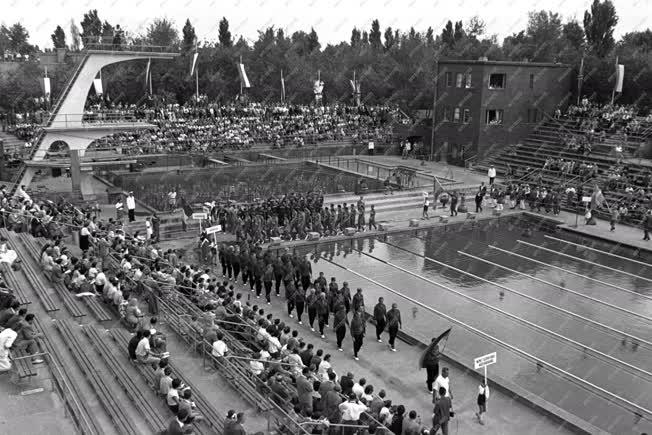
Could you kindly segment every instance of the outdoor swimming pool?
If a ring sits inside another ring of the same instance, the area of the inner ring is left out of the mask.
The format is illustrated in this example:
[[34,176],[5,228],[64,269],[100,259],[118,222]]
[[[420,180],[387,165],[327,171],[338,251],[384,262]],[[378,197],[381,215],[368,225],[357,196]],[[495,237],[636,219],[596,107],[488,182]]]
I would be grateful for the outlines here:
[[490,376],[497,376],[609,432],[616,433],[640,433],[652,430],[652,344],[652,267],[649,257],[630,260],[631,251],[598,241],[582,241],[594,251],[567,242],[581,242],[564,233],[553,232],[550,223],[536,224],[523,215],[476,223],[388,236],[378,239],[361,239],[338,244],[328,243],[297,250],[314,260],[313,270],[349,282],[351,288],[363,287],[367,309],[371,311],[379,296],[383,296],[387,305],[397,302],[402,312],[405,332],[426,343],[452,325],[453,329],[444,351],[453,358],[471,364],[474,358],[494,351],[498,353],[498,363],[490,367]]
[[[354,192],[360,176],[308,163],[281,164],[238,166],[232,167],[159,172],[125,173],[110,173],[107,177],[112,183],[127,191],[134,191],[135,197],[158,210],[165,209],[166,193],[175,188],[179,195],[191,203],[196,203],[224,199],[246,202],[259,198],[267,198],[273,195],[281,195],[290,192],[301,192],[320,191],[325,194],[336,193],[341,190],[347,192]],[[382,180],[364,178],[370,191],[382,189]]]

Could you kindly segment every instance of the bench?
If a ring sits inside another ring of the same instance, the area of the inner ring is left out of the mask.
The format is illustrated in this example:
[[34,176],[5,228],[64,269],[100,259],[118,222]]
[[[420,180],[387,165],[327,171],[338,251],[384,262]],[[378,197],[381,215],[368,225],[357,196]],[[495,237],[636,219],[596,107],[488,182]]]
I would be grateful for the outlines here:
[[0,263],[0,270],[2,274],[5,281],[10,287],[5,290],[10,293],[16,298],[20,305],[26,305],[31,304],[24,292],[21,286],[16,279],[14,272],[11,268],[8,263]]
[[[188,381],[174,365],[170,360],[168,364],[175,376],[179,378],[186,386],[190,387],[193,393],[193,399],[198,409],[204,417],[204,420],[195,424],[196,432],[208,434],[217,432],[222,434],[224,427],[224,420],[221,415],[200,392],[197,388]],[[113,329],[108,332],[111,337],[124,352],[127,352],[128,343],[131,338],[131,334],[124,330],[120,329]],[[148,384],[157,392],[158,390],[158,385],[154,385],[154,371],[149,369],[144,365],[132,362],[143,376]]]
[[117,431],[122,434],[135,435],[141,433],[123,411],[124,404],[118,400],[108,386],[95,365],[90,359],[86,351],[87,346],[81,343],[77,335],[73,330],[73,325],[68,321],[64,320],[62,321],[56,321],[55,326],[61,335],[73,358],[82,371],[85,375],[88,382],[98,397],[101,404],[105,409]]
[[[96,319],[101,322],[109,321],[113,320],[113,315],[108,311],[97,297],[83,297],[81,298]],[[34,252],[40,252],[46,242],[42,239],[29,238],[25,236],[26,242],[30,244]],[[60,294],[66,293],[72,295],[68,288],[62,283],[51,283],[55,289]]]
[[[18,244],[14,233],[10,232],[5,229],[0,229],[0,236],[2,236],[9,240],[17,253],[19,258],[21,258],[23,267],[22,268],[23,273],[32,284],[35,292],[40,301],[41,301],[46,312],[50,312],[59,310],[58,306],[55,303],[50,295],[43,286],[38,285],[30,280],[30,273],[24,266],[28,264],[24,254],[21,250],[20,242]],[[11,272],[4,275],[9,278],[10,282],[13,278],[13,282],[11,285],[15,288],[20,287],[17,280],[15,278],[13,269],[8,271]]]
[[90,408],[86,407],[86,402],[83,398],[76,380],[71,377],[68,371],[62,370],[62,363],[63,359],[60,353],[60,349],[53,345],[49,333],[43,327],[38,317],[35,317],[34,321],[35,329],[42,334],[37,340],[43,351],[49,355],[48,362],[53,381],[53,385],[57,388],[58,392],[78,429],[80,434],[91,435],[101,435],[105,433],[100,427],[93,414]]
[[160,414],[152,403],[143,393],[139,387],[125,370],[123,361],[119,361],[109,347],[105,338],[94,326],[86,326],[81,329],[88,337],[92,346],[104,361],[114,377],[122,389],[132,402],[135,407],[144,418],[154,434],[166,427],[166,421]]
[[272,160],[283,161],[287,161],[287,159],[285,158],[280,157],[265,153],[259,153],[258,156],[261,157],[266,160]]
[[31,360],[32,356],[27,354],[24,350],[12,350],[12,360],[13,366],[12,371],[13,369],[19,379],[29,378],[37,375],[37,372]]
[[[22,233],[17,235],[26,254],[22,262],[23,271],[33,284],[35,289],[39,288],[41,293],[48,293],[45,282],[45,276],[36,272],[41,267],[37,259],[39,255],[38,249],[30,241],[31,236]],[[67,289],[63,290],[60,286],[50,286],[60,297],[64,305],[73,318],[82,317],[86,315],[80,308],[75,298]],[[33,262],[39,266],[33,266]]]

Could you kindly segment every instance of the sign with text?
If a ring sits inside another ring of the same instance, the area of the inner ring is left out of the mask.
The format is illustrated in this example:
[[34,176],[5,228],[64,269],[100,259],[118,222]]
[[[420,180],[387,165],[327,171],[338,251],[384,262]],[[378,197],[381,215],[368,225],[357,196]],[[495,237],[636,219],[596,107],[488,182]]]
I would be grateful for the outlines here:
[[498,353],[494,352],[474,359],[474,367],[476,370],[487,366],[496,363],[497,359],[497,354]]
[[216,225],[211,227],[206,228],[206,234],[211,234],[219,232],[223,231],[222,230],[222,226],[220,225]]
[[590,203],[591,201],[591,196],[583,196],[582,198],[582,202],[585,203]]
[[203,212],[197,212],[192,214],[192,219],[199,220],[207,219],[208,216],[207,213]]

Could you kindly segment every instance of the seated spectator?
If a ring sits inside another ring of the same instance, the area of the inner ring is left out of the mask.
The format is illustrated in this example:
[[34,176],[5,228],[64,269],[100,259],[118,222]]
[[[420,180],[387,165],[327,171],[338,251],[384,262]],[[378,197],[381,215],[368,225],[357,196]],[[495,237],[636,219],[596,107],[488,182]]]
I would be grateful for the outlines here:
[[18,336],[14,345],[17,349],[25,351],[28,355],[32,355],[32,364],[39,364],[45,362],[42,358],[34,356],[38,351],[37,343],[35,339],[41,336],[41,334],[35,332],[33,323],[35,317],[33,313],[29,313],[19,323],[17,327]]
[[149,330],[144,330],[142,333],[142,337],[138,344],[135,352],[137,361],[142,364],[151,364],[156,370],[156,367],[160,361],[160,354],[155,354],[151,351],[150,340],[151,335]]

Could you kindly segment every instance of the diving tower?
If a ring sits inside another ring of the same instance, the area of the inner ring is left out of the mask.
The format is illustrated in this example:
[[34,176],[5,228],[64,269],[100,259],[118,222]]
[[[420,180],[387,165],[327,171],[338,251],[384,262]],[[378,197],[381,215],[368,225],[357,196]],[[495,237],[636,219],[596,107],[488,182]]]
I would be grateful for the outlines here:
[[[65,145],[71,154],[71,163],[78,162],[93,141],[114,133],[156,127],[149,123],[140,120],[114,118],[110,119],[100,116],[94,119],[85,119],[84,114],[85,103],[94,80],[102,68],[112,64],[142,59],[173,59],[180,55],[169,47],[121,45],[91,43],[86,45],[82,58],[58,98],[48,119],[37,134],[33,143],[30,158],[25,161],[25,165],[15,179],[21,185],[29,185],[37,168],[42,166],[52,144]],[[73,191],[76,191],[79,169],[71,168],[72,174]],[[72,158],[75,153],[78,158]]]

